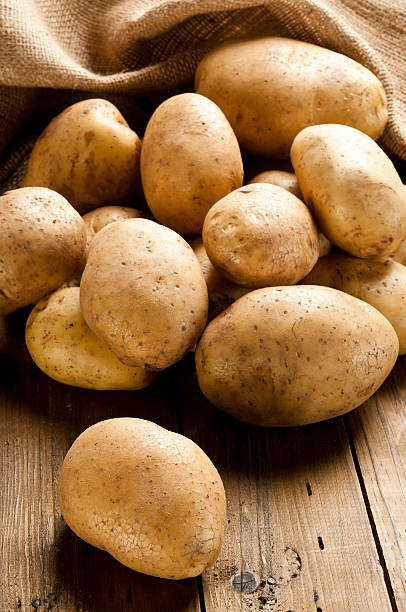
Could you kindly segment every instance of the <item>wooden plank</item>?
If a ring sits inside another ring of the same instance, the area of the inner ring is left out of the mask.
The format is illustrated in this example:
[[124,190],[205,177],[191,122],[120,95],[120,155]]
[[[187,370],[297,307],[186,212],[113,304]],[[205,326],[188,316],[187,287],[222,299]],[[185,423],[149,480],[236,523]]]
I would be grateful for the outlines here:
[[214,461],[224,481],[228,500],[228,523],[224,547],[217,563],[203,575],[206,612],[268,611],[277,612],[318,612],[376,610],[383,612],[392,610],[342,419],[336,419],[311,426],[289,429],[261,429],[245,425],[212,408],[199,392],[193,372],[194,364],[191,358],[188,363],[189,373],[184,375],[180,400],[183,407],[184,433],[196,441]]
[[350,428],[362,476],[363,483],[379,539],[394,595],[399,612],[406,612],[406,357],[401,357],[394,370],[378,393],[359,409],[346,417]]
[[150,389],[139,392],[99,392],[70,388],[50,380],[35,367],[26,351],[23,337],[24,313],[19,313],[8,320],[10,327],[0,343],[2,351],[1,369],[3,381],[0,393],[0,455],[1,477],[0,508],[1,534],[0,610],[5,612],[42,610],[100,612],[158,612],[197,612],[200,608],[198,597],[197,580],[175,582],[144,576],[122,566],[106,553],[88,545],[73,534],[62,520],[56,498],[57,479],[63,458],[69,446],[81,431],[97,421],[115,416],[131,415],[150,419],[170,429],[177,430],[176,414],[166,395],[171,374],[165,374]]

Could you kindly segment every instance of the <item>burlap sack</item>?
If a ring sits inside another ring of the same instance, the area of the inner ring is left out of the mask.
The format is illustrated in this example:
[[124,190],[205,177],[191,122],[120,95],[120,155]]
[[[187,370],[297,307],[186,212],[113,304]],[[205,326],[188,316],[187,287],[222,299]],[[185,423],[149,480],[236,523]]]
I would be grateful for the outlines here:
[[386,148],[406,160],[406,12],[403,0],[0,0],[1,53],[0,90],[0,149],[3,153],[0,163],[0,184],[13,183],[24,158],[32,145],[36,132],[26,120],[42,111],[50,116],[81,97],[80,92],[92,92],[117,102],[132,123],[142,122],[142,112],[134,102],[134,98],[162,95],[191,86],[191,78],[197,63],[208,50],[225,39],[258,34],[282,35],[312,42],[348,55],[371,69],[383,82],[389,102],[389,122],[380,143]]

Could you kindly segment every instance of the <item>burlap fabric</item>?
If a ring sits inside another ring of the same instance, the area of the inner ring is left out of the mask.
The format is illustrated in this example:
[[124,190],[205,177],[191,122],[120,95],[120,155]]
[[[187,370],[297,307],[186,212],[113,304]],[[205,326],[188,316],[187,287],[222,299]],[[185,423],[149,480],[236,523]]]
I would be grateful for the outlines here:
[[221,41],[246,35],[265,34],[286,36],[312,42],[348,55],[371,69],[383,82],[389,102],[389,122],[381,141],[386,148],[406,160],[406,0],[0,0],[1,53],[0,88],[0,149],[3,153],[0,163],[0,184],[5,184],[15,173],[32,145],[35,133],[31,133],[28,118],[42,112],[51,116],[69,104],[92,92],[117,102],[132,123],[142,122],[142,112],[134,102],[135,98],[157,96],[189,87],[195,67],[205,53]]

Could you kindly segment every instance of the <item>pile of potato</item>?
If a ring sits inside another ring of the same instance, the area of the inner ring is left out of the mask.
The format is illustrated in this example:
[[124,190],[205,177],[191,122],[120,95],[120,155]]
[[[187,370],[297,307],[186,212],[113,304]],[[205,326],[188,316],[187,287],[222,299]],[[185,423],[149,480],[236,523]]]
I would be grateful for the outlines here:
[[[388,115],[383,85],[369,70],[343,55],[306,43],[276,37],[229,42],[213,50],[198,64],[194,92],[168,98],[152,114],[142,142],[113,105],[99,98],[72,105],[48,125],[32,151],[22,188],[0,197],[0,313],[4,314],[36,302],[26,324],[27,347],[36,364],[49,376],[66,384],[95,389],[139,389],[151,384],[160,372],[195,349],[198,381],[203,394],[217,407],[248,423],[266,426],[290,426],[312,423],[348,412],[369,398],[389,374],[399,353],[406,353],[406,191],[390,159],[375,142],[384,130]],[[173,579],[197,575],[218,557],[225,520],[225,496],[220,477],[207,456],[189,440],[142,420],[127,418],[98,423],[78,437],[64,461],[59,486],[60,509],[74,532],[136,570]],[[265,158],[290,157],[294,171],[280,171],[270,158],[268,169],[243,186],[243,162],[240,150]],[[126,477],[134,483],[137,521],[123,498]],[[149,211],[135,209],[140,179]],[[116,466],[105,479],[104,465]]]

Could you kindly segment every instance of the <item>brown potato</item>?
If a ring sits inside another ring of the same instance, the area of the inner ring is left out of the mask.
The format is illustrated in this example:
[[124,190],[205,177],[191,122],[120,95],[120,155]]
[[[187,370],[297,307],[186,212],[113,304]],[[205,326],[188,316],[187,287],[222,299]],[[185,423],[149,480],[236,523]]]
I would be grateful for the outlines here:
[[384,316],[370,305],[352,296],[331,288],[308,285],[266,288],[253,291],[240,298],[206,327],[196,350],[196,364],[199,386],[206,398],[215,406],[248,423],[264,426],[293,426],[312,423],[343,414],[359,406],[375,392],[390,372],[398,356],[399,344],[395,330]]
[[193,93],[186,93],[169,98],[160,105],[151,118],[145,133],[141,157],[141,172],[143,188],[148,205],[156,218],[162,223],[181,233],[192,234],[200,234],[206,213],[214,203],[234,189],[242,185],[243,175],[242,161],[238,143],[231,127],[222,112],[211,100]]
[[208,289],[209,305],[209,321],[222,312],[234,301],[251,290],[251,289],[233,283],[224,277],[213,265],[208,257],[201,237],[197,237],[191,242],[191,246],[199,262]]
[[337,123],[350,125],[377,139],[383,132],[388,116],[386,97],[382,84],[371,71],[348,57],[310,43],[278,37],[264,37],[260,38],[228,41],[208,53],[199,64],[195,76],[195,90],[213,100],[222,110],[232,126],[243,149],[260,157],[287,157],[294,138],[302,129],[310,125],[326,123]]
[[124,366],[114,354],[90,329],[84,321],[80,308],[79,287],[71,287],[58,290],[40,301],[29,315],[26,326],[26,342],[28,350],[33,360],[42,371],[53,379],[65,384],[84,388],[100,390],[137,390],[149,386],[156,378],[155,373],[136,367]]
[[204,224],[202,237],[207,254],[214,266],[232,282],[253,288],[284,284],[294,284],[309,272],[319,257],[319,243],[318,232],[310,213],[303,202],[283,188],[269,184],[259,183],[245,186],[233,192],[215,204],[207,214]]
[[400,245],[396,251],[391,255],[391,259],[403,265],[406,265],[406,239],[404,239],[400,244]]
[[326,237],[323,233],[319,232],[319,258],[320,258],[326,255],[330,252],[332,245],[331,241]]
[[155,370],[163,369],[179,360],[194,346],[203,330],[207,319],[208,300],[206,285],[198,262],[190,246],[177,234],[168,228],[146,219],[129,219],[108,225],[95,236],[90,247],[86,266],[81,281],[81,306],[84,318],[91,329],[104,341],[123,363]]
[[81,264],[86,242],[85,222],[64,197],[52,190],[40,187],[30,187],[9,191],[0,197],[0,224],[2,237],[0,243],[0,314],[7,314],[21,307],[34,303],[51,291],[55,290],[72,277]]
[[85,221],[87,233],[86,258],[92,240],[97,233],[107,225],[114,222],[132,218],[150,218],[149,214],[143,211],[134,208],[122,206],[104,206],[93,210],[83,215],[83,220]]
[[226,506],[224,487],[216,468],[204,452],[192,440],[145,420],[127,417],[111,419],[97,423],[86,430],[76,439],[64,459],[58,485],[59,505],[65,521],[76,534],[92,545],[107,551],[120,562],[134,570],[155,576],[176,580],[196,576],[215,562],[220,550],[225,526]]
[[334,244],[351,254],[363,258],[377,258],[389,256],[398,248],[406,233],[406,191],[391,161],[378,145],[367,135],[350,127],[342,125],[319,125],[307,128],[298,134],[293,143],[291,151],[291,158],[303,197],[314,215],[320,229]]
[[150,218],[149,214],[134,208],[121,206],[104,206],[93,210],[82,216],[86,226],[86,245],[81,264],[77,270],[73,278],[61,285],[61,288],[76,287],[80,285],[80,282],[87,259],[89,248],[92,240],[98,231],[110,223],[131,218]]
[[277,170],[267,170],[269,171],[264,171],[254,176],[249,182],[249,184],[258,183],[265,183],[277,185],[287,190],[300,199],[303,199],[295,173],[293,172]]
[[139,165],[141,142],[137,134],[129,126],[116,107],[105,99],[89,99],[74,104],[53,119],[37,141],[31,154],[22,186],[42,186],[51,188],[65,196],[76,209],[82,214],[105,204],[124,204],[131,200],[136,194],[139,183]]
[[353,257],[343,254],[336,254],[326,256],[319,260],[311,272],[303,280],[303,284],[321,285],[334,288],[343,291],[368,303],[377,309],[387,318],[394,328],[399,338],[399,350],[400,354],[406,353],[406,267],[396,262],[388,260],[378,262]]
[[[400,244],[398,248],[392,253],[391,258],[392,259],[397,262],[403,265],[406,265],[406,237]],[[406,185],[404,185],[404,189],[406,190]]]
[[[303,201],[303,199],[295,173],[293,172],[277,170],[270,170],[268,171],[264,171],[258,174],[251,179],[250,184],[255,183],[265,183],[277,185],[286,189],[291,193]],[[331,242],[319,231],[320,250],[319,248],[319,258],[330,252],[331,248]]]

